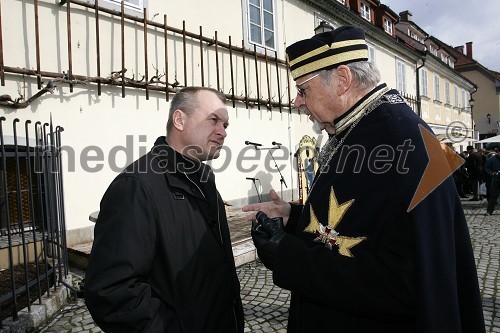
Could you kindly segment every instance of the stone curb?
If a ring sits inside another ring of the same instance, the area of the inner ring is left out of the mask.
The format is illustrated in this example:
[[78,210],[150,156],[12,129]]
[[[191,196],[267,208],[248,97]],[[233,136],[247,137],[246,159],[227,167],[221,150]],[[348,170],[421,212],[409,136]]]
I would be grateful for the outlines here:
[[[22,333],[34,331],[53,318],[55,314],[67,304],[68,296],[68,289],[64,284],[60,284],[55,291],[51,291],[50,297],[47,297],[47,293],[42,296],[42,304],[32,304],[29,312],[27,307],[19,311],[19,316],[17,320],[13,320],[12,318],[5,319],[2,323],[2,328],[0,328],[0,333]],[[72,285],[72,276],[70,274],[63,280],[65,284]]]
[[249,262],[256,261],[257,257],[256,249],[251,238],[248,238],[232,243],[233,254],[235,262],[235,266],[238,267],[243,265]]

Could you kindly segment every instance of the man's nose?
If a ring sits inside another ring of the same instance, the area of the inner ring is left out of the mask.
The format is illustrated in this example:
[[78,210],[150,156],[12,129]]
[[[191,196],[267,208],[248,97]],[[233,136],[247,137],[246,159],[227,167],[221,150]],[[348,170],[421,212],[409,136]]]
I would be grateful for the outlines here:
[[227,132],[225,127],[223,126],[225,125],[221,125],[217,127],[217,129],[216,134],[217,134],[223,137],[224,139],[227,135]]
[[299,109],[301,106],[305,105],[305,102],[303,97],[301,97],[297,92],[296,97],[294,101],[294,104],[295,108]]

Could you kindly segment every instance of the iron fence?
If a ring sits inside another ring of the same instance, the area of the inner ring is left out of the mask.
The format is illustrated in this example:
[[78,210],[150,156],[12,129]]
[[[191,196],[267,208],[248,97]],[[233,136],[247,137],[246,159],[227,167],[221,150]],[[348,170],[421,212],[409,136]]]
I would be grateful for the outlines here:
[[[98,0],[92,4],[82,0],[63,0],[53,8],[66,7],[67,60],[61,61],[68,70],[62,73],[42,70],[43,48],[39,42],[47,34],[54,31],[40,30],[39,3],[35,0],[33,4],[34,12],[34,32],[36,69],[21,68],[4,63],[3,55],[14,50],[4,50],[2,41],[5,37],[2,32],[2,10],[0,6],[0,84],[5,86],[5,73],[36,77],[40,94],[50,91],[52,86],[42,87],[42,79],[47,78],[68,84],[72,93],[74,85],[92,83],[97,85],[97,94],[101,95],[102,84],[121,87],[121,97],[126,98],[126,88],[144,89],[147,100],[151,91],[165,92],[166,100],[181,87],[193,85],[210,86],[224,93],[235,107],[236,103],[244,104],[247,109],[255,107],[259,110],[263,107],[269,110],[275,108],[291,112],[293,104],[289,74],[285,59],[279,59],[276,51],[253,45],[253,49],[245,47],[243,40],[240,47],[229,35],[228,41],[219,40],[217,30],[207,38],[201,25],[198,32],[187,31],[185,20],[181,29],[167,24],[167,14],[163,15],[163,22],[157,22],[149,19],[145,8],[141,18],[125,13],[123,0],[119,11],[100,6]],[[75,66],[72,37],[72,18],[78,18],[83,14],[75,7],[87,9],[84,15],[94,20],[95,26],[88,28],[86,32],[88,40],[95,40],[95,61],[86,71],[97,75],[80,75],[73,70]],[[101,26],[103,20],[112,20],[120,32],[119,56],[113,62],[111,72],[104,68],[101,58],[111,52],[109,45],[102,45],[102,38],[109,35],[109,31],[102,31]],[[133,33],[142,32],[143,36],[142,54],[136,54],[132,60],[126,51],[137,47],[128,45],[131,24],[134,26]],[[0,105],[15,108],[24,108],[30,105],[27,98],[17,100],[10,96],[0,97]],[[142,74],[136,76],[131,73],[130,65],[139,62],[139,58],[143,58]],[[157,40],[156,44],[148,47],[148,35]],[[152,52],[153,47],[163,47],[163,52],[156,53]],[[151,64],[163,66],[163,72]],[[176,53],[176,48],[182,51]]]
[[418,105],[418,101],[416,97],[409,94],[405,92],[400,92],[403,98],[404,97],[411,108],[415,113],[419,114]]
[[3,283],[0,292],[0,307],[2,315],[0,319],[0,328],[4,319],[11,317],[16,320],[21,309],[27,307],[29,312],[33,300],[41,304],[43,293],[50,297],[51,289],[56,289],[68,275],[68,262],[64,213],[62,169],[60,152],[62,127],[53,128],[52,122],[43,124],[39,121],[34,124],[29,120],[24,123],[23,135],[18,135],[19,118],[12,121],[13,136],[4,136],[5,117],[0,117],[0,203],[1,207],[0,220],[0,259],[3,259],[0,271]]

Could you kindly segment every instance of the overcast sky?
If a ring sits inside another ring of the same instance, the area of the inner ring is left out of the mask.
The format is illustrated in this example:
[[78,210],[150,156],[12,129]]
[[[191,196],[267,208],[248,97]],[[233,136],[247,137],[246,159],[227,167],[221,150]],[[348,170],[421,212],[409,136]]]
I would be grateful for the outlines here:
[[413,0],[381,0],[382,3],[388,6],[397,14],[408,9],[412,14],[413,22],[429,34],[437,38],[448,45],[455,46],[465,45],[466,42],[473,42],[473,58],[488,69],[500,72],[500,24],[498,19],[500,11],[500,0],[484,0],[480,1],[460,0],[441,0],[437,1],[425,0],[421,1]]

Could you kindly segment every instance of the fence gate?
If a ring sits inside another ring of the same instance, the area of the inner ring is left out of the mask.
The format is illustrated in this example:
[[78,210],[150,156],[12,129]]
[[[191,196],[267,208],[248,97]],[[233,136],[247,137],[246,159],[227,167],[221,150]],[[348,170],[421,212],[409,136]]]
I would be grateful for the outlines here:
[[[11,317],[17,319],[19,310],[27,307],[30,311],[30,304],[34,302],[41,304],[42,295],[46,293],[50,296],[51,289],[55,290],[60,283],[64,284],[64,279],[68,273],[68,268],[63,196],[61,154],[61,137],[62,127],[54,127],[52,123],[32,122],[28,119],[23,126],[17,118],[13,120],[12,124],[8,124],[5,117],[0,117],[0,315],[0,328],[4,319]],[[12,136],[4,135],[4,130],[8,125],[12,126]]]

